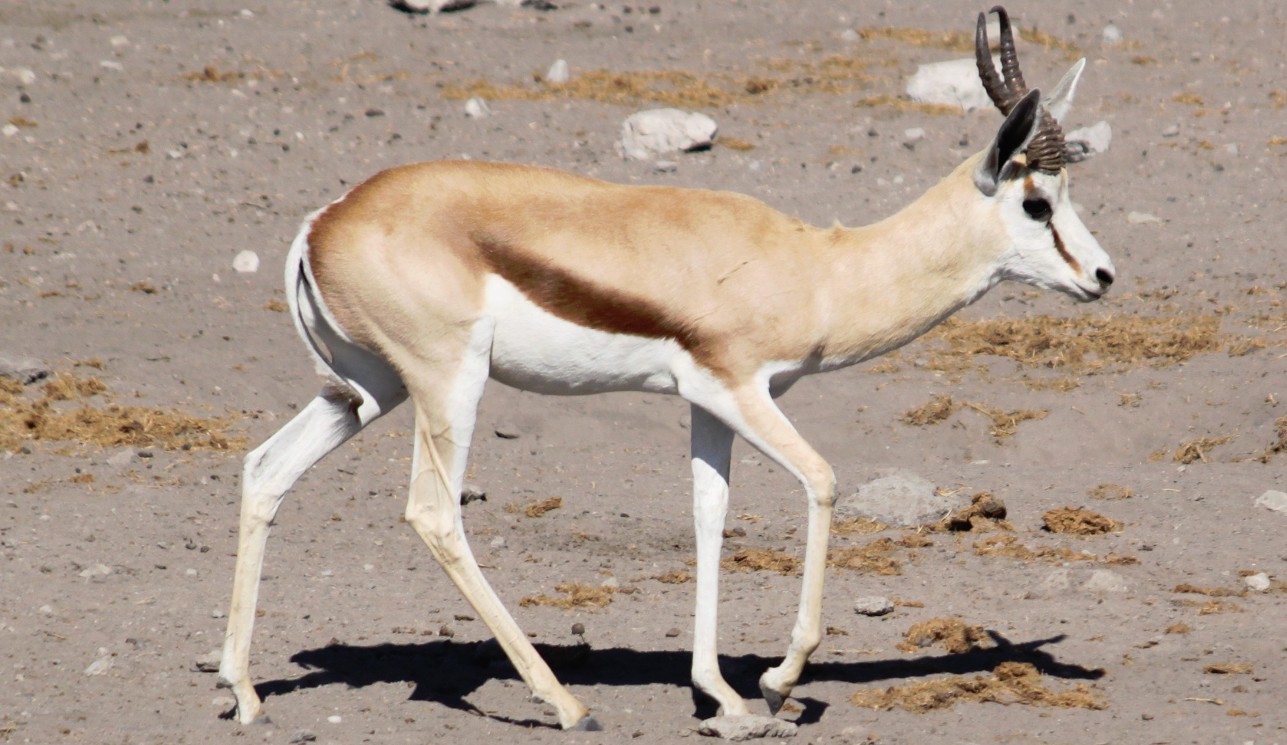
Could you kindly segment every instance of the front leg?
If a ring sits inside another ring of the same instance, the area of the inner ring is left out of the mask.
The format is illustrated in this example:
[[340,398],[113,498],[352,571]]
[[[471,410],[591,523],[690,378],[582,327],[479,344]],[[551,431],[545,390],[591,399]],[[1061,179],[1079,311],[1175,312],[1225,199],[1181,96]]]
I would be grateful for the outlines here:
[[776,714],[798,681],[808,658],[819,645],[822,637],[822,598],[835,488],[834,473],[830,466],[798,433],[774,403],[766,387],[754,386],[735,391],[735,399],[743,424],[734,428],[751,444],[797,477],[805,488],[808,501],[808,528],[800,602],[788,649],[782,663],[764,673],[760,679],[760,689],[772,714]]
[[696,540],[696,597],[692,665],[692,680],[697,689],[710,696],[719,704],[721,713],[728,717],[749,714],[746,703],[723,678],[719,670],[717,649],[719,577],[722,542],[729,498],[729,479],[733,431],[725,424],[694,403],[691,407],[691,456],[693,476],[693,506]]
[[[803,439],[773,402],[766,381],[750,381],[732,388],[703,370],[693,369],[679,376],[681,394],[694,404],[694,443],[698,436],[698,407],[702,408],[800,480],[805,488],[809,502],[807,542],[800,604],[785,659],[780,665],[767,671],[760,679],[760,687],[772,713],[776,714],[800,677],[808,657],[818,646],[822,637],[822,594],[835,488],[834,474],[829,464]],[[702,579],[702,525],[699,521],[699,583]],[[699,628],[705,617],[700,610],[703,592],[699,584]],[[714,609],[708,612],[713,629]],[[695,641],[695,652],[703,648]],[[695,476],[699,467],[694,463]]]

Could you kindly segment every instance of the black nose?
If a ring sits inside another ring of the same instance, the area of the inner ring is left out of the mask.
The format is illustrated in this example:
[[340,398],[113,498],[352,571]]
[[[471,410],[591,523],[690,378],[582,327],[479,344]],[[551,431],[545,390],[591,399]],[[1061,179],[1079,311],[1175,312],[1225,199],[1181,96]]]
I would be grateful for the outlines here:
[[1095,277],[1102,287],[1106,289],[1111,286],[1114,280],[1114,276],[1112,272],[1104,268],[1100,268],[1096,270]]

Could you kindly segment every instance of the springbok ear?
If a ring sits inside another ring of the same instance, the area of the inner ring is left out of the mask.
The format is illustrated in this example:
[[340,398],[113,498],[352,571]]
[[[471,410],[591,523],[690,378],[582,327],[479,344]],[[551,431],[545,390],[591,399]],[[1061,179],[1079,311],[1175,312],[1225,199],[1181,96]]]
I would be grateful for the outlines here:
[[975,184],[985,195],[992,196],[996,193],[1004,171],[1012,156],[1025,148],[1036,133],[1040,122],[1040,91],[1034,88],[1016,104],[1002,124],[983,161],[974,175]]
[[1086,63],[1086,59],[1082,58],[1074,64],[1055,87],[1050,97],[1043,102],[1044,108],[1050,113],[1057,123],[1062,124],[1065,116],[1070,109],[1078,82]]

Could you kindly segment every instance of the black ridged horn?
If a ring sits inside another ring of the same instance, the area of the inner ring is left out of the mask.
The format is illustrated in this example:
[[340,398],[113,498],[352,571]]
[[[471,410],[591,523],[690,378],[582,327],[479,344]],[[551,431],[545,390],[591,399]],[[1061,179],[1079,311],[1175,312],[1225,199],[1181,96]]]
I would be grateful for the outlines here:
[[[989,97],[1003,115],[1008,115],[1015,105],[1028,91],[1018,61],[1008,14],[1003,7],[997,6],[991,9],[998,16],[1000,35],[999,41],[1002,71],[998,73],[991,56],[986,27],[986,14],[979,13],[976,31],[976,63],[983,86]],[[1049,173],[1058,173],[1064,166],[1065,145],[1061,128],[1051,115],[1043,109],[1038,130],[1025,152],[1029,168]]]

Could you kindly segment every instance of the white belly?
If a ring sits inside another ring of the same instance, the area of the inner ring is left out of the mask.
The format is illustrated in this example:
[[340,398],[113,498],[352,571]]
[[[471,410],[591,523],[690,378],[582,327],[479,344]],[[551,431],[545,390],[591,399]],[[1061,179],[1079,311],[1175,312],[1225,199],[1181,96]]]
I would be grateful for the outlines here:
[[487,280],[485,312],[495,319],[490,376],[498,381],[516,388],[547,394],[587,394],[612,391],[640,391],[676,393],[676,383],[672,370],[676,359],[689,356],[674,340],[615,334],[583,327],[553,315],[530,301],[508,281],[493,275]]

